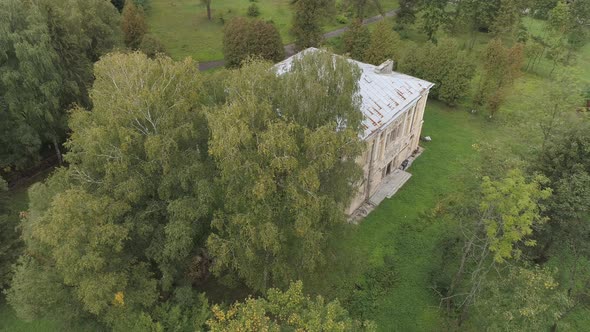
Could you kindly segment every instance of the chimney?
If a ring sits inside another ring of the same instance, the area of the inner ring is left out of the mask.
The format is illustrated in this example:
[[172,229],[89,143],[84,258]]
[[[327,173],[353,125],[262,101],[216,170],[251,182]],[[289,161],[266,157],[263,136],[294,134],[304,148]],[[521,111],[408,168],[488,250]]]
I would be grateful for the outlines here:
[[378,74],[391,74],[393,71],[394,61],[390,59],[389,59],[377,67],[375,68],[374,72]]

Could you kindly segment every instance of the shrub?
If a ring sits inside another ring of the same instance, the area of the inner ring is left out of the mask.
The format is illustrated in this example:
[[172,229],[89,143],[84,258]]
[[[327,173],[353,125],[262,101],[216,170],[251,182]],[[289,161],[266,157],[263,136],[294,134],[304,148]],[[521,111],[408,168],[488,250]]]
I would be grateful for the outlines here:
[[257,17],[260,15],[260,11],[258,6],[254,3],[253,3],[248,7],[247,14],[250,17]]
[[137,49],[144,35],[147,31],[147,26],[143,9],[135,5],[133,1],[127,1],[123,10],[121,24],[126,46],[132,49]]
[[342,15],[338,15],[337,17],[336,15],[336,21],[340,24],[347,24],[348,22],[348,18],[346,16]]
[[241,17],[236,17],[229,21],[224,29],[223,48],[225,59],[228,67],[235,67],[240,66],[243,61],[250,57],[259,57],[266,60],[277,62],[284,58],[284,47],[279,33],[274,25],[257,19],[252,20]]
[[450,105],[456,105],[458,101],[469,93],[470,83],[475,73],[475,66],[472,60],[468,56],[466,52],[461,50],[455,40],[449,39],[443,39],[436,45],[430,42],[420,47],[414,46],[407,51],[406,55],[400,63],[400,67],[402,71],[415,76],[429,81],[435,83],[434,87],[431,91],[432,96]]
[[157,54],[167,54],[164,45],[154,36],[150,34],[147,34],[143,36],[140,46],[139,44],[139,50],[144,53],[151,58],[155,58]]

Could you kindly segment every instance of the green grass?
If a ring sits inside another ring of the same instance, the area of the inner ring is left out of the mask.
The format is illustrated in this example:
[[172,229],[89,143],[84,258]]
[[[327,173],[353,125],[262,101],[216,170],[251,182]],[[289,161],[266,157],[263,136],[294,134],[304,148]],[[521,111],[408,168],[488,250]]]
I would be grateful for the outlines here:
[[464,188],[461,171],[466,167],[472,167],[477,161],[477,156],[472,146],[484,132],[481,120],[464,112],[452,111],[437,103],[431,102],[426,111],[423,135],[430,135],[434,141],[424,145],[426,149],[409,170],[413,175],[410,180],[394,198],[387,200],[365,220],[359,230],[355,245],[371,247],[373,252],[369,255],[371,261],[379,263],[384,255],[390,255],[394,258],[396,272],[399,277],[398,284],[388,295],[379,300],[379,310],[375,318],[382,330],[417,331],[434,331],[441,325],[438,310],[438,302],[430,288],[430,274],[439,264],[435,259],[438,241],[446,226],[423,217],[433,209],[447,195]]
[[[432,142],[422,144],[426,149],[409,170],[413,175],[409,182],[391,199],[386,200],[358,226],[358,230],[336,239],[342,243],[335,247],[346,257],[336,257],[324,273],[322,280],[309,280],[308,285],[310,291],[346,300],[347,293],[359,285],[365,287],[366,271],[383,265],[386,259],[393,260],[393,268],[396,276],[394,286],[374,297],[375,309],[370,319],[374,320],[382,331],[436,331],[445,330],[445,316],[439,309],[439,297],[432,289],[433,283],[430,276],[438,271],[441,264],[440,242],[453,226],[429,217],[445,198],[468,190],[469,186],[477,184],[478,180],[470,170],[481,167],[480,154],[473,148],[473,144],[486,142],[495,145],[507,156],[527,158],[540,135],[536,119],[540,109],[532,107],[534,100],[544,93],[543,88],[548,79],[552,64],[547,60],[542,60],[534,71],[525,73],[515,84],[511,94],[494,120],[487,119],[485,114],[473,115],[466,111],[472,108],[469,97],[459,107],[451,109],[431,99],[427,105],[423,135],[429,135],[433,138]],[[584,85],[590,83],[590,43],[579,50],[576,64],[571,68],[572,72]],[[573,327],[590,326],[590,312],[584,308],[579,308],[563,321]],[[472,53],[477,56],[490,38],[487,34],[479,33]],[[543,25],[540,21],[526,19],[526,23],[534,34],[542,32]],[[424,42],[424,37],[414,30],[409,32],[410,41]],[[555,264],[560,270],[564,268],[564,262],[558,260]],[[337,49],[341,41],[335,40],[330,43]],[[341,291],[335,290],[333,284],[340,285]],[[349,268],[342,268],[341,264],[349,264]],[[466,45],[467,35],[462,38]]]
[[330,266],[323,281],[310,281],[309,289],[315,293],[324,293],[345,298],[345,293],[331,293],[325,288],[334,283],[342,283],[348,289],[347,284],[356,283],[363,278],[359,272],[383,265],[386,257],[392,260],[396,279],[394,287],[381,294],[375,299],[376,309],[372,318],[382,331],[437,331],[444,322],[439,312],[437,298],[431,289],[430,274],[440,266],[438,248],[440,237],[448,229],[448,225],[433,220],[428,216],[438,203],[449,195],[462,190],[471,179],[465,174],[473,174],[467,169],[477,166],[479,158],[473,146],[479,139],[493,131],[494,123],[490,125],[480,116],[449,108],[433,100],[427,105],[423,134],[431,136],[434,141],[423,144],[425,150],[408,171],[414,175],[393,198],[386,200],[358,226],[358,230],[338,239],[346,248],[341,248],[349,257],[358,257],[347,262],[338,261],[334,264],[354,264],[355,271],[346,271],[346,276],[335,276],[330,274],[339,272],[340,267]]
[[[431,288],[432,284],[431,276],[441,265],[440,241],[452,226],[429,216],[444,199],[466,190],[478,181],[470,170],[481,166],[480,155],[472,146],[477,143],[491,142],[507,155],[526,155],[538,133],[535,124],[535,109],[531,109],[530,102],[543,93],[543,84],[547,79],[552,64],[544,59],[533,72],[525,73],[516,83],[512,93],[494,121],[487,120],[484,114],[469,114],[470,101],[466,100],[461,107],[450,108],[431,99],[427,105],[423,134],[431,136],[434,141],[423,144],[425,150],[408,171],[414,176],[392,199],[386,200],[358,226],[345,229],[337,236],[329,254],[330,260],[322,275],[305,280],[306,291],[322,294],[329,298],[339,297],[345,304],[350,291],[367,280],[366,271],[383,266],[386,259],[392,259],[395,278],[392,287],[376,293],[370,304],[374,306],[368,319],[374,320],[382,331],[444,331],[445,319],[438,307],[438,297]],[[204,8],[195,0],[153,0],[150,15],[150,27],[168,47],[174,57],[192,56],[200,60],[220,59],[222,25],[217,22],[207,22]],[[59,326],[56,322],[44,321],[23,324],[6,305],[0,303],[0,331],[57,331]],[[281,32],[287,42],[290,10],[287,0],[259,1],[263,19],[272,17],[276,24],[283,22]],[[573,73],[584,83],[590,83],[590,43],[580,50]],[[575,310],[567,319],[571,326],[580,328],[590,326],[588,309]],[[235,11],[244,14],[249,1],[226,0],[216,8],[216,12],[230,8],[243,8]],[[490,38],[484,34],[479,34],[474,51],[476,55]],[[527,19],[526,23],[534,33],[543,31],[542,23]],[[23,190],[15,196],[15,207],[26,206],[26,196]],[[422,42],[424,36],[412,30],[409,38]],[[564,263],[557,261],[554,266],[560,267]],[[338,39],[333,44],[338,47]]]
[[38,320],[31,322],[25,322],[17,318],[15,312],[4,302],[0,301],[0,332],[48,332],[65,331],[59,323],[47,320]]
[[[173,58],[180,59],[190,56],[201,62],[223,59],[222,47],[223,27],[220,17],[223,16],[225,21],[235,16],[246,16],[247,7],[253,2],[245,0],[212,0],[212,21],[207,20],[206,9],[199,0],[151,0],[148,12],[148,23],[150,32],[159,38]],[[259,0],[255,3],[259,6],[261,14],[259,18],[265,20],[271,20],[275,24],[281,35],[285,44],[293,42],[290,32],[293,9],[290,0]],[[398,7],[397,0],[381,0],[384,10],[390,10]],[[330,31],[346,26],[331,20],[324,28],[325,31]],[[375,15],[375,11],[368,14]]]

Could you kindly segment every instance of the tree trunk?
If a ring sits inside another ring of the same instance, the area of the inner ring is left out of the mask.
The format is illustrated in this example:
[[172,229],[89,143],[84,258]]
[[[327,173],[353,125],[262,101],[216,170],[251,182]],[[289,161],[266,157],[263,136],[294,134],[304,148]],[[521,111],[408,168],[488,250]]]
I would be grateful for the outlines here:
[[58,143],[56,138],[54,136],[53,141],[54,148],[57,156],[57,157],[59,165],[61,165],[63,164],[63,160],[61,152],[59,147],[59,143]]
[[207,1],[206,6],[207,10],[207,14],[208,20],[209,20],[213,19],[211,17],[211,8],[210,4],[211,0]]
[[475,240],[475,236],[472,236],[468,243],[466,244],[461,260],[459,268],[455,276],[452,280],[451,284],[447,293],[447,312],[450,313],[451,309],[451,297],[452,297],[456,287],[462,282],[463,276],[464,271],[466,263],[468,257]]

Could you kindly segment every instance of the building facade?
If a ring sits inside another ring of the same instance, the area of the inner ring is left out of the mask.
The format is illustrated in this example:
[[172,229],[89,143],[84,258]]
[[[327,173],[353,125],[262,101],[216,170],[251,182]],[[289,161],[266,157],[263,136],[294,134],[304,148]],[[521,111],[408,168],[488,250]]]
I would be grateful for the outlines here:
[[[362,98],[362,104],[361,108],[364,118],[362,123],[363,131],[359,136],[368,143],[364,153],[357,161],[362,167],[364,175],[362,180],[357,185],[357,192],[346,212],[350,215],[359,209],[375,195],[383,184],[400,168],[405,169],[409,159],[418,152],[425,108],[429,92],[434,84],[414,77],[393,71],[394,62],[389,60],[379,66],[364,63],[353,60],[348,60],[360,68],[362,72],[359,82],[360,94]],[[277,66],[290,66],[291,57]],[[311,47],[300,53],[320,51]]]

